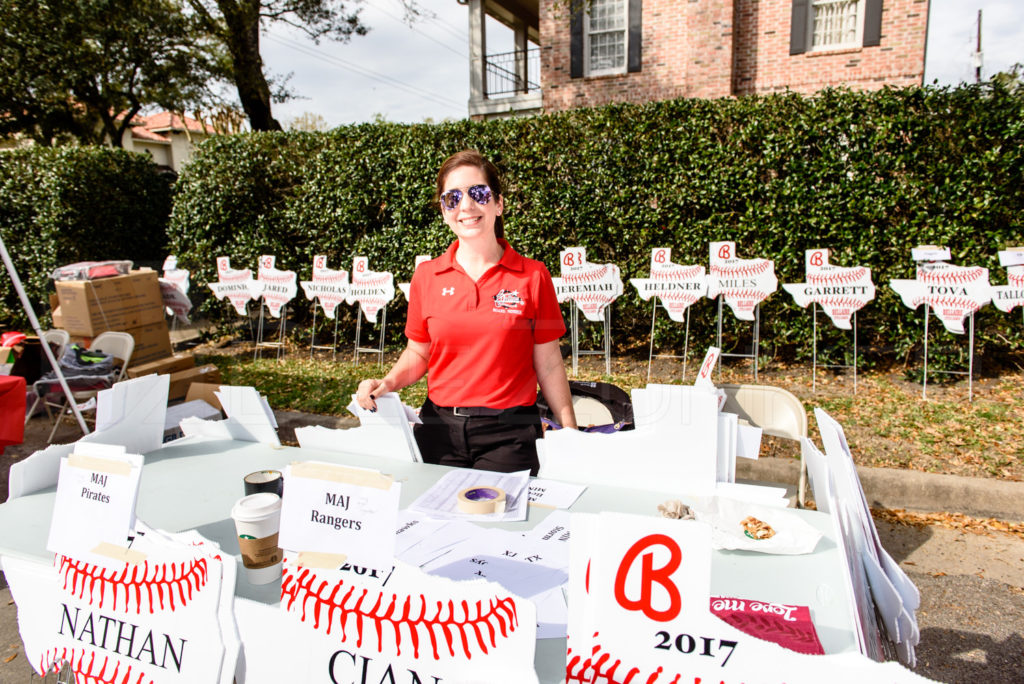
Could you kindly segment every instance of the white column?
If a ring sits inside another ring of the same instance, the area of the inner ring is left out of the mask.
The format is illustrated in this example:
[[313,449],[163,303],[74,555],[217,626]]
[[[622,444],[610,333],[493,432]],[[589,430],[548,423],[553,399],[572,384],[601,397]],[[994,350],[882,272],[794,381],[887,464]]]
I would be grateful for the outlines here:
[[486,51],[486,38],[484,4],[484,0],[469,0],[470,96],[470,102],[479,102],[487,98],[486,87],[486,65],[485,61]]
[[515,59],[515,70],[518,80],[518,89],[525,94],[528,90],[528,67],[527,52],[528,44],[526,27],[524,22],[520,20],[515,23],[514,42],[516,52]]

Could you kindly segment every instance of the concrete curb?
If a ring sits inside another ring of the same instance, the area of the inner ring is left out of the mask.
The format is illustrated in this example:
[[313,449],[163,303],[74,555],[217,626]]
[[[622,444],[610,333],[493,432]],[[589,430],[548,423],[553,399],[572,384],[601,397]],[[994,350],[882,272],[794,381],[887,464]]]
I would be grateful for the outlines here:
[[[858,475],[870,505],[921,512],[941,512],[960,513],[976,517],[990,517],[1011,522],[1024,522],[1024,483],[994,479],[966,477],[887,468],[873,468],[858,466]],[[737,459],[737,478],[797,486],[799,474],[799,460],[790,458],[761,458],[757,460]],[[275,411],[279,426],[279,437],[286,442],[294,442],[294,428],[306,425],[320,425],[331,428],[348,428],[359,424],[354,416],[341,417],[317,415],[291,411]]]
[[[996,479],[974,478],[953,475],[926,473],[920,471],[857,466],[858,474],[869,505],[923,512],[952,512],[977,517],[990,517],[1012,522],[1024,522],[1024,483]],[[737,465],[737,478],[791,484],[797,484],[799,475],[799,461],[795,459],[763,458],[754,461],[739,458]]]

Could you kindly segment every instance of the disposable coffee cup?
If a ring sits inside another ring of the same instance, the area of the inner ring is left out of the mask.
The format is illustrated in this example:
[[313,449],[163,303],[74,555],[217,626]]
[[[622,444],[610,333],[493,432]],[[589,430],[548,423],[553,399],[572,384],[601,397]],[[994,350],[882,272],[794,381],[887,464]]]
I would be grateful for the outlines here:
[[246,475],[244,479],[244,492],[247,496],[255,493],[268,492],[276,494],[280,497],[283,497],[283,476],[280,471],[272,470],[261,470]]
[[239,545],[247,577],[251,584],[265,584],[273,582],[281,577],[283,553],[278,546],[278,537],[280,522],[281,498],[274,493],[262,492],[243,497],[232,508],[231,515],[235,522]]

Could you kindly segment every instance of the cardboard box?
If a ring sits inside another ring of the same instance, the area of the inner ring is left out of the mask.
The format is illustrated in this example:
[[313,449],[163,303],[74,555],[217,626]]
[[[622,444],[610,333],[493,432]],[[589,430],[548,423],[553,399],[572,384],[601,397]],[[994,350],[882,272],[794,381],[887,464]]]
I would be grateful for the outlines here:
[[222,412],[223,408],[216,394],[220,387],[220,383],[193,382],[189,387],[185,397],[186,403],[195,400],[203,400]]
[[215,408],[205,401],[201,400],[193,400],[177,405],[168,407],[165,419],[165,428],[163,436],[164,443],[183,437],[183,432],[180,427],[181,421],[189,417],[195,417],[205,420],[219,420],[223,417],[219,409]]
[[176,401],[186,397],[189,387],[193,382],[214,383],[219,383],[221,379],[219,369],[211,364],[171,373],[170,377],[169,401]]
[[184,354],[178,355],[170,356],[153,361],[137,365],[133,364],[127,371],[127,377],[134,378],[152,374],[169,374],[195,367],[195,361],[193,356]]
[[[142,365],[172,356],[172,350],[168,330],[165,322],[161,319],[161,322],[123,331],[132,335],[135,341],[135,346],[129,364],[129,369],[138,365]],[[87,347],[91,345],[96,336],[81,336],[72,334],[69,342],[75,342]]]
[[130,274],[95,280],[71,281],[56,281],[56,290],[59,303],[61,327],[73,335],[92,337],[106,330],[128,330],[164,321],[164,307],[156,271],[134,271]]

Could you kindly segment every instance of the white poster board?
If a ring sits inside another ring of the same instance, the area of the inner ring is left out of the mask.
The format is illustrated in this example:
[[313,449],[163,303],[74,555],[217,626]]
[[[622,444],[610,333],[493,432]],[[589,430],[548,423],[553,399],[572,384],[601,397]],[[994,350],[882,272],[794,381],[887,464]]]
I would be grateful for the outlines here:
[[643,301],[648,301],[653,297],[658,297],[672,321],[683,322],[687,308],[707,294],[707,275],[703,265],[678,265],[671,262],[671,248],[664,247],[652,249],[650,272],[648,278],[634,278],[629,280]]
[[761,258],[747,259],[738,258],[735,241],[721,241],[709,243],[710,259],[708,277],[708,297],[714,299],[721,295],[738,320],[753,321],[755,307],[777,290],[778,281],[775,275],[773,261]]
[[264,255],[260,257],[258,273],[258,280],[262,285],[262,297],[271,315],[276,318],[280,318],[282,308],[295,297],[297,290],[297,274],[293,271],[285,271],[275,268],[276,256],[270,255]]
[[603,321],[605,309],[623,293],[623,285],[619,268],[613,264],[594,264],[587,261],[585,247],[572,247],[560,251],[560,277],[552,278],[558,302],[573,301],[588,320],[598,322]]
[[353,259],[352,276],[352,281],[346,301],[350,305],[358,303],[365,317],[373,323],[377,323],[377,313],[386,306],[395,297],[394,278],[390,272],[375,272],[370,269],[368,257],[358,256]]
[[916,309],[925,303],[950,333],[964,334],[964,320],[993,299],[988,269],[981,267],[964,267],[938,261],[924,261],[918,265],[915,280],[895,279],[890,281],[890,285],[908,308]]
[[335,319],[337,306],[346,299],[349,293],[348,272],[344,270],[336,270],[328,268],[326,255],[314,255],[311,281],[304,281],[300,283],[307,299],[311,301],[318,300],[325,314],[328,319]]
[[829,264],[830,249],[814,249],[805,251],[805,271],[806,279],[805,283],[784,284],[783,288],[792,295],[796,304],[803,308],[815,303],[821,306],[837,328],[848,330],[852,328],[851,319],[854,313],[862,308],[875,297],[875,287],[872,281],[870,268],[861,266],[849,267]]
[[217,299],[228,299],[239,315],[246,315],[246,305],[250,300],[259,298],[262,293],[262,284],[253,278],[251,270],[247,269],[238,270],[231,268],[229,257],[219,256],[216,261],[217,265],[218,280],[207,284]]

